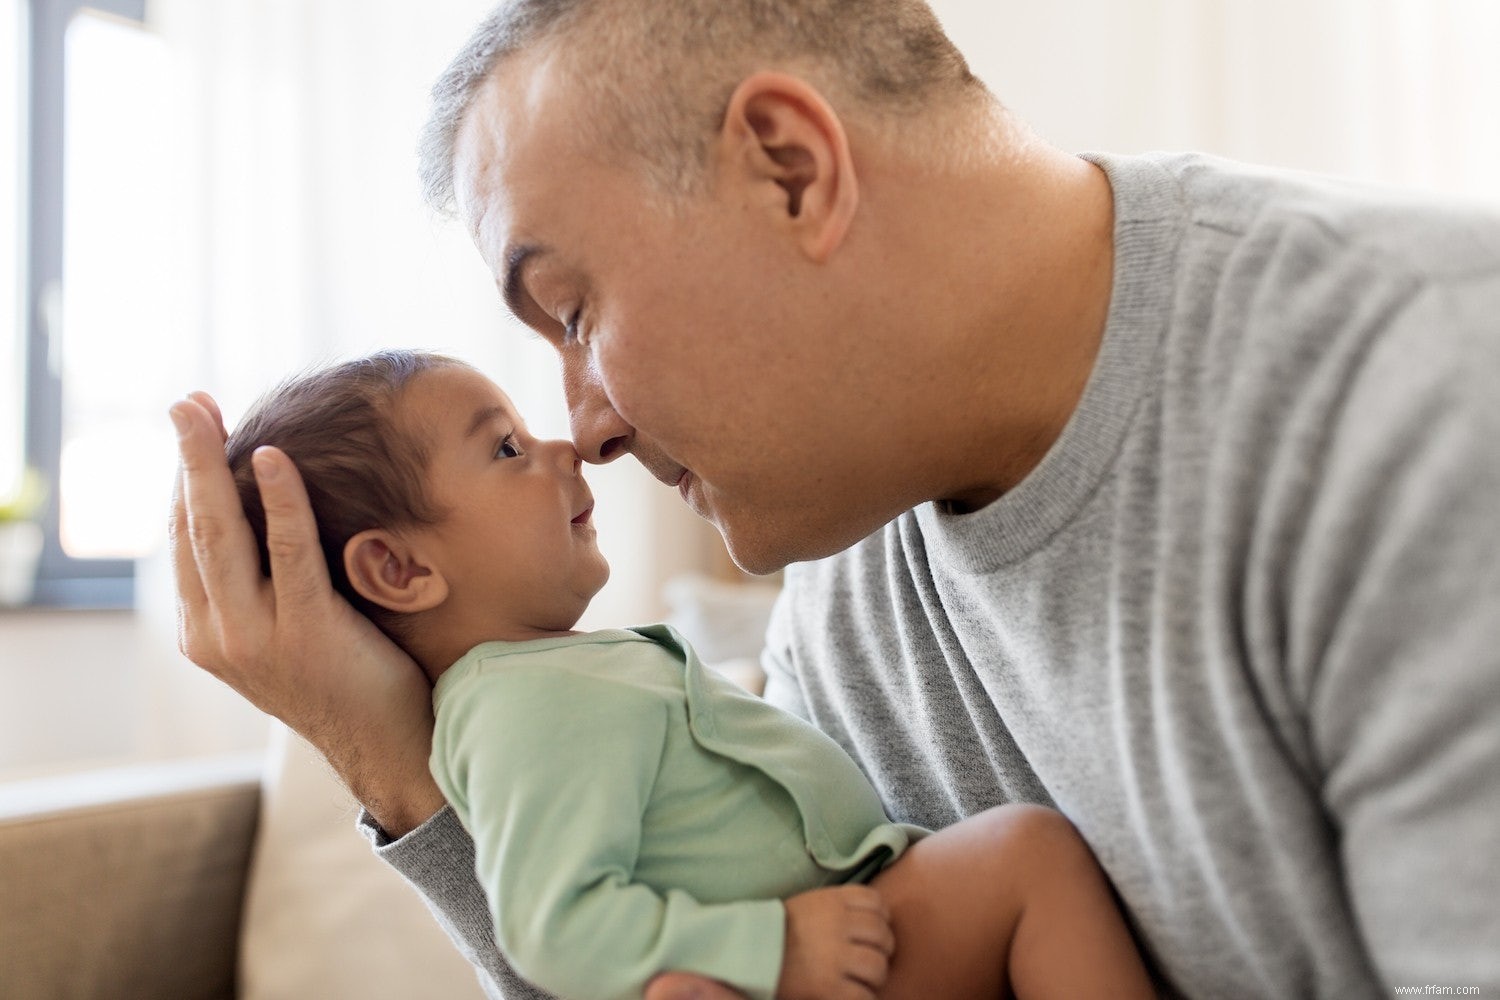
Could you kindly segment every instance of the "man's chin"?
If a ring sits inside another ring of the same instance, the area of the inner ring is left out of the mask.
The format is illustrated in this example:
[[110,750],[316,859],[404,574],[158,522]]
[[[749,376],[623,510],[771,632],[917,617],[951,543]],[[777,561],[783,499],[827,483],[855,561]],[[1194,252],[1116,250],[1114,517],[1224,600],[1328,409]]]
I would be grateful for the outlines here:
[[800,516],[803,512],[780,518],[743,512],[725,513],[716,511],[710,519],[720,533],[730,557],[741,570],[752,575],[767,575],[775,573],[796,562],[811,562],[835,555],[861,542],[870,532],[879,530],[884,520],[865,526],[850,520],[821,521],[816,517]]
[[729,557],[741,571],[754,575],[768,575],[781,569],[784,564],[776,564],[770,553],[766,551],[764,525],[757,531],[740,519],[717,511],[710,511],[705,517],[718,532]]
[[776,573],[792,562],[802,561],[819,556],[798,556],[795,547],[786,545],[790,539],[772,529],[771,524],[763,519],[750,519],[748,524],[733,518],[715,518],[714,523],[722,538],[729,556],[738,568],[751,575],[762,576]]

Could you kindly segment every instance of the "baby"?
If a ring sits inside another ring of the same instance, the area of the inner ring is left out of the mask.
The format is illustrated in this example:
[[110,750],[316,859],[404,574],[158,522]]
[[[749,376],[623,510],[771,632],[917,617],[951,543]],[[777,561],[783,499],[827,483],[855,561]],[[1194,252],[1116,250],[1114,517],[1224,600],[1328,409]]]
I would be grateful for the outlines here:
[[716,978],[757,999],[1154,996],[1104,875],[1071,825],[1053,811],[1029,806],[1001,806],[933,834],[888,820],[874,791],[850,757],[817,728],[773,708],[705,669],[683,639],[666,625],[579,633],[572,629],[609,574],[591,523],[593,500],[570,442],[535,440],[500,389],[467,364],[432,354],[391,350],[284,383],[260,401],[227,442],[229,460],[265,560],[264,516],[249,463],[255,448],[273,444],[295,461],[306,483],[334,586],[414,658],[434,682],[433,775],[475,843],[477,874],[490,903],[498,946],[519,973],[548,991],[571,998],[639,997],[653,975],[675,970]]

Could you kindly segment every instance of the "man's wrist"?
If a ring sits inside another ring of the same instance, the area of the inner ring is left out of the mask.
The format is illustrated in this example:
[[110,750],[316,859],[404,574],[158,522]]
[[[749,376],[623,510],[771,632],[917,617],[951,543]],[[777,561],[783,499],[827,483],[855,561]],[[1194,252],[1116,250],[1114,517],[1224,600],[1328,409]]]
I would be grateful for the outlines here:
[[377,790],[373,788],[350,788],[356,798],[389,838],[398,839],[422,825],[446,805],[446,801],[439,788],[425,771],[421,782],[414,782],[397,789]]
[[379,827],[392,839],[398,839],[423,824],[446,805],[446,800],[427,767],[424,754],[414,761],[403,759],[387,760],[384,764],[374,763],[371,756],[357,752],[350,754],[324,751],[325,760],[350,792]]

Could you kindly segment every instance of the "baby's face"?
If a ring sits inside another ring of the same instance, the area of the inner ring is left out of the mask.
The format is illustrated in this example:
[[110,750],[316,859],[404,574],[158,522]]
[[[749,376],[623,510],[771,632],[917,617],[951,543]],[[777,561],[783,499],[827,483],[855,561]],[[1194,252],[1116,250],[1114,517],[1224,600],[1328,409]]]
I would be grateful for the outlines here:
[[570,441],[540,441],[531,436],[507,396],[492,381],[465,367],[426,371],[405,388],[397,407],[397,425],[427,443],[429,458],[425,487],[444,516],[439,523],[419,530],[433,564],[449,583],[450,621],[473,624],[484,632],[474,642],[570,630],[608,577],[608,566],[598,548],[592,518],[593,498],[580,473],[581,461]]

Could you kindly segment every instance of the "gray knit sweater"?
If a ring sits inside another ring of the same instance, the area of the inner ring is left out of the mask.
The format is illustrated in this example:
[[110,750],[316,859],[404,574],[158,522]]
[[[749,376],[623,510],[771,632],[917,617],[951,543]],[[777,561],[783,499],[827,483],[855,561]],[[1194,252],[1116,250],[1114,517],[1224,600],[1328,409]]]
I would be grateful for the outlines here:
[[[1116,193],[1116,272],[1108,329],[1081,405],[1042,464],[1009,494],[973,515],[920,506],[837,557],[792,567],[768,640],[769,699],[818,723],[863,765],[895,819],[937,828],[1002,801],[1048,802],[1074,820],[1108,872],[1166,992],[1197,998],[1390,996],[1397,985],[1473,986],[1500,999],[1500,383],[1500,219],[1469,206],[1445,206],[1192,156],[1099,158]],[[447,813],[381,852],[422,890],[475,961],[502,983],[510,976],[493,949],[462,831]],[[506,998],[537,995],[506,985]]]

